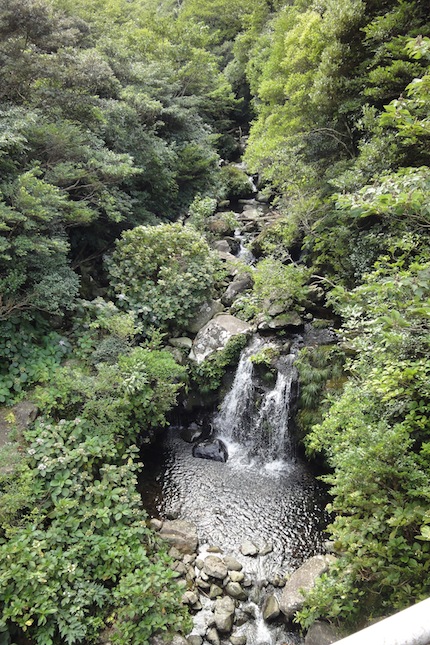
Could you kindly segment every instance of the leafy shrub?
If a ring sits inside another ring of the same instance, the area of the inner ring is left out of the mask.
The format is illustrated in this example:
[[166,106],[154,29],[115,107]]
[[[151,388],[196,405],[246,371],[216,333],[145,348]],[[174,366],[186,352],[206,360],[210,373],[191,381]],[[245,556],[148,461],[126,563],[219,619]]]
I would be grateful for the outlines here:
[[175,575],[164,552],[154,553],[154,536],[146,526],[146,518],[136,486],[135,472],[138,466],[132,461],[136,449],[119,450],[112,435],[101,434],[96,426],[80,419],[53,421],[39,420],[26,434],[28,445],[28,462],[37,495],[36,504],[27,522],[8,529],[0,547],[0,595],[2,610],[1,620],[19,625],[38,645],[50,645],[55,642],[95,642],[102,628],[114,625],[114,641],[120,645],[132,642],[145,642],[157,631],[189,629],[189,624],[180,603],[180,591],[172,579]]
[[207,300],[212,288],[215,263],[209,247],[203,237],[191,227],[184,227],[180,224],[166,224],[152,227],[138,227],[123,234],[108,264],[112,285],[117,295],[118,306],[134,311],[146,326],[154,325],[162,328],[173,327],[183,327],[190,321],[200,306]]
[[70,345],[67,339],[56,332],[47,330],[46,325],[38,325],[34,322],[24,320],[10,319],[6,321],[0,321],[0,354],[4,359],[0,364],[0,402],[10,404],[21,397],[27,389],[37,383],[44,383],[48,381],[70,350]]
[[241,351],[246,345],[249,337],[245,334],[239,334],[229,339],[224,349],[213,353],[200,364],[192,364],[190,376],[193,387],[204,393],[216,390],[221,386],[222,379],[228,367],[238,362],[239,356]]
[[252,197],[253,193],[252,185],[248,176],[240,169],[232,165],[226,165],[220,169],[220,179],[225,197],[227,199],[234,201],[241,199],[246,199]]
[[189,214],[187,224],[190,224],[201,232],[205,232],[208,218],[215,213],[217,205],[216,199],[208,197],[209,196],[203,197],[197,195],[190,206],[188,214]]

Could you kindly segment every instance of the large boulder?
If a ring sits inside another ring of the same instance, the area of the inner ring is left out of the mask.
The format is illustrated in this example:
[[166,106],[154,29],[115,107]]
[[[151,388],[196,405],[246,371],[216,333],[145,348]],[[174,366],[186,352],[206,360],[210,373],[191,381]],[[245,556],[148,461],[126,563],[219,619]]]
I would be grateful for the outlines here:
[[240,334],[245,334],[251,332],[251,326],[247,323],[229,314],[219,314],[202,328],[198,333],[193,343],[193,347],[190,354],[190,359],[194,360],[198,363],[202,362],[212,354],[213,352],[224,349],[229,339]]
[[176,519],[174,520],[166,520],[160,530],[160,536],[172,546],[176,547],[179,552],[183,554],[192,554],[197,551],[198,543],[197,531],[195,525],[190,522],[183,520]]
[[287,619],[291,619],[297,611],[301,609],[304,603],[304,597],[301,591],[308,592],[313,588],[318,577],[323,573],[327,571],[331,563],[337,559],[331,555],[318,555],[310,558],[298,569],[291,575],[284,588],[280,600],[280,607],[281,611]]
[[196,334],[217,314],[223,311],[223,305],[219,301],[211,300],[202,305],[196,314],[191,322],[187,325],[186,330],[191,333]]
[[195,457],[222,462],[226,462],[228,458],[228,451],[226,446],[222,440],[218,439],[214,439],[200,442],[194,445],[192,451],[192,455]]

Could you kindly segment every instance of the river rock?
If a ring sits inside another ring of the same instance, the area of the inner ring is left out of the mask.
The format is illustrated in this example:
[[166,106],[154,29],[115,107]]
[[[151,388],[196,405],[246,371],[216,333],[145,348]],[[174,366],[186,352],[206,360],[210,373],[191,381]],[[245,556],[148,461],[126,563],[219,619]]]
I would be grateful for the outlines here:
[[232,634],[230,637],[229,642],[230,640],[231,645],[246,645],[247,641],[247,638],[245,634]]
[[183,604],[191,606],[196,605],[199,601],[199,599],[197,595],[194,591],[189,590],[184,593],[181,600]]
[[235,608],[235,603],[233,599],[229,596],[225,596],[216,600],[215,607],[215,623],[218,630],[222,633],[227,633],[231,632],[234,620]]
[[259,550],[257,546],[249,540],[245,540],[241,545],[240,548],[240,552],[245,556],[249,556],[253,557],[258,555],[259,554]]
[[176,547],[181,554],[192,554],[196,552],[198,545],[198,539],[195,525],[187,521],[176,519],[174,520],[167,520],[164,522],[160,532],[161,537],[171,545]]
[[218,554],[222,553],[222,552],[221,548],[215,545],[212,545],[208,547],[207,550],[208,553],[218,553]]
[[245,600],[249,597],[245,591],[238,582],[228,582],[225,588],[225,592],[230,596],[238,600]]
[[231,338],[240,334],[245,334],[251,332],[251,326],[247,323],[229,314],[219,314],[199,331],[193,343],[193,347],[190,354],[190,358],[198,363],[202,362],[214,352],[223,349]]
[[330,624],[323,621],[316,621],[309,629],[305,638],[305,645],[330,645],[336,642],[342,638],[342,636],[338,630]]
[[187,325],[186,330],[191,333],[196,334],[218,313],[223,312],[223,306],[220,301],[210,300],[202,305],[196,314],[191,322]]
[[244,573],[241,571],[236,571],[232,570],[234,571],[229,571],[229,576],[232,582],[237,582],[239,583],[243,581],[245,577]]
[[211,599],[215,599],[223,595],[223,589],[217,585],[213,584],[210,586],[209,597]]
[[317,578],[328,569],[329,565],[337,559],[333,556],[329,555],[318,555],[310,558],[298,569],[294,572],[286,583],[280,601],[280,609],[287,619],[291,619],[297,611],[303,607],[304,599],[301,590],[306,592],[310,591],[313,587]]
[[247,290],[251,289],[253,285],[253,277],[249,274],[240,274],[230,284],[223,295],[221,299],[222,303],[226,306],[231,306],[235,299],[242,293]]
[[187,637],[187,641],[188,645],[202,645],[203,643],[203,639],[200,635],[196,634],[191,634]]
[[209,440],[195,444],[193,447],[192,452],[193,457],[212,460],[222,462],[226,462],[228,458],[228,453],[227,448],[223,441],[216,439],[211,441]]
[[225,555],[223,559],[229,571],[240,571],[243,569],[243,565],[237,560],[233,557],[229,555]]
[[272,552],[273,550],[273,543],[269,542],[268,542],[261,547],[259,551],[259,555],[262,556],[266,555]]
[[212,645],[220,645],[220,639],[216,628],[212,627],[207,631],[206,636],[206,640]]
[[208,591],[209,590],[211,585],[210,584],[209,582],[204,580],[200,577],[198,577],[195,582],[198,587],[204,591]]
[[275,620],[279,616],[280,612],[280,608],[278,598],[274,595],[270,595],[265,598],[263,609],[263,616],[264,620],[269,622]]
[[222,580],[227,576],[228,571],[226,566],[222,559],[214,555],[210,555],[205,558],[204,563],[203,572],[210,577]]

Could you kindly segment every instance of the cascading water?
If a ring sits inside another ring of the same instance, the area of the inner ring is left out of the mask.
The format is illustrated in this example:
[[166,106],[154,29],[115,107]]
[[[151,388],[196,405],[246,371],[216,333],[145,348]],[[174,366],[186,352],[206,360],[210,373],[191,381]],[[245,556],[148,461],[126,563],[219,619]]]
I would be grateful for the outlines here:
[[257,396],[253,357],[264,345],[264,341],[257,337],[242,353],[231,390],[224,399],[220,412],[214,419],[214,426],[219,436],[230,445],[230,449],[235,455],[239,452],[242,458],[245,450],[248,457],[266,465],[276,462],[279,464],[294,457],[294,444],[290,430],[290,408],[293,385],[297,380],[297,373],[294,367],[294,355],[291,354],[279,360],[276,382],[274,387]]

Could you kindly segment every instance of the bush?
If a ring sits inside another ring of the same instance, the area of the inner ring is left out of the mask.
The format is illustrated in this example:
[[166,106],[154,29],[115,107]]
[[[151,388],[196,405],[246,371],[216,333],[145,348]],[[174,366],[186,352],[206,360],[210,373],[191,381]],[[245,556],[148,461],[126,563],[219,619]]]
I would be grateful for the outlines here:
[[108,263],[111,282],[117,297],[118,306],[134,311],[146,326],[156,326],[162,328],[182,328],[192,319],[198,309],[209,297],[212,289],[215,269],[215,261],[205,240],[193,227],[184,227],[180,224],[165,224],[160,226],[146,227],[141,226],[124,233]]

